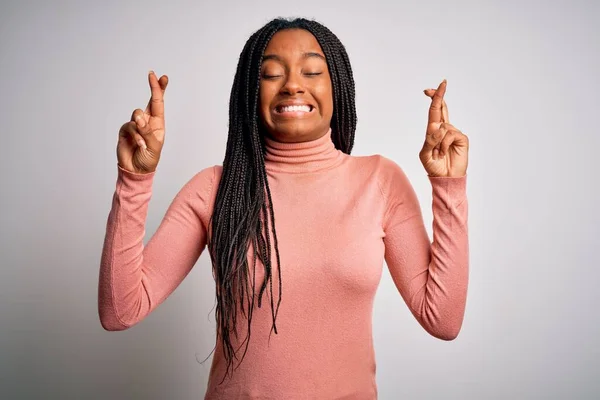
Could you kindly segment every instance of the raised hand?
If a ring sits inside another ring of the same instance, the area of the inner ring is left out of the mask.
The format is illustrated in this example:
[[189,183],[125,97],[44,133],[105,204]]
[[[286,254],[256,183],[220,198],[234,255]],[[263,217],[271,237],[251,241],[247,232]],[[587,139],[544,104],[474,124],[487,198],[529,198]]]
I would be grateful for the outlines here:
[[152,70],[148,75],[149,84],[151,89],[151,97],[145,110],[137,109],[133,111],[131,119],[120,127],[117,149],[118,164],[122,168],[135,173],[149,173],[155,171],[160,158],[160,154],[163,146],[165,133],[164,104],[164,95],[168,82],[168,77],[164,74],[159,80]]
[[435,89],[428,89],[424,90],[425,95],[432,99],[429,111],[428,121],[426,131],[426,138],[422,149],[418,155],[428,175],[434,177],[463,177],[466,173],[468,162],[468,154],[469,142],[468,137],[459,130],[449,123],[448,110],[445,101],[443,97],[446,91],[447,81],[445,80]]

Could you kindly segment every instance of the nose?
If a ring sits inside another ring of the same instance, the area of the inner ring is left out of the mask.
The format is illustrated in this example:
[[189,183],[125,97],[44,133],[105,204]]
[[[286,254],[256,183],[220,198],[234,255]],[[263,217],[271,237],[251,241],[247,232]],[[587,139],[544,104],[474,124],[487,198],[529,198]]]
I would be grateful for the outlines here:
[[299,93],[304,93],[304,89],[301,81],[297,74],[293,73],[289,73],[287,78],[280,90],[280,93],[288,95],[293,96]]

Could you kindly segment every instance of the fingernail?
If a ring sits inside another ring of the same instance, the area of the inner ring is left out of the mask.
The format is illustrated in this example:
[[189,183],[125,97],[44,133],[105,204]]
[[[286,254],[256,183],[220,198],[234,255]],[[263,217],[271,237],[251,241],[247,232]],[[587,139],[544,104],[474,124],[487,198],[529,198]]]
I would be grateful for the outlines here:
[[136,122],[137,122],[140,128],[144,128],[145,126],[145,119],[138,115],[136,118]]
[[144,141],[143,140],[139,140],[138,143],[138,145],[144,149],[144,151],[147,147]]
[[148,74],[150,75],[154,73],[154,71],[153,70],[149,70]]

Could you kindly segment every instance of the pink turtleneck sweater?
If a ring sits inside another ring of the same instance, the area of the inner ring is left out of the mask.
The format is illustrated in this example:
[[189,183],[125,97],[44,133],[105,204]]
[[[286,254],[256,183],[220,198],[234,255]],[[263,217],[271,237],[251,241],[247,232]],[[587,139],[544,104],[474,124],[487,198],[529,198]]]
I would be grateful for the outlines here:
[[[395,162],[380,155],[350,156],[336,150],[329,133],[311,142],[287,144],[267,140],[266,167],[272,196],[281,261],[282,300],[277,319],[278,334],[271,334],[272,320],[269,297],[253,314],[251,339],[245,358],[233,375],[220,385],[226,364],[219,343],[214,355],[205,399],[377,399],[376,367],[372,337],[372,307],[385,260],[400,295],[418,322],[429,334],[444,340],[452,340],[458,335],[463,319],[467,292],[469,260],[467,218],[466,176],[454,178],[428,177],[432,185],[433,242],[428,238],[417,197],[406,175]],[[118,168],[116,187],[108,220],[99,276],[99,312],[102,325],[106,330],[124,330],[141,321],[173,292],[194,266],[206,245],[208,221],[212,211],[223,167],[216,165],[200,171],[187,182],[173,200],[157,230],[145,246],[143,240],[154,174],[137,174]],[[278,300],[278,272],[273,270],[274,301]],[[261,264],[257,269],[257,293],[264,276]],[[242,331],[240,341],[245,338],[244,324],[240,323]]]

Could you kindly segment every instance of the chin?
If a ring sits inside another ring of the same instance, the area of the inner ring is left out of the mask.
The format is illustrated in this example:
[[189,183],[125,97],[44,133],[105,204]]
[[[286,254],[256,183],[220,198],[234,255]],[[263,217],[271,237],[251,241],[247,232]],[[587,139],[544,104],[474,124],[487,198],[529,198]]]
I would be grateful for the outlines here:
[[317,126],[307,126],[304,124],[279,124],[268,128],[267,130],[274,139],[281,142],[301,142],[314,140],[321,136],[322,133],[328,130],[319,129]]

